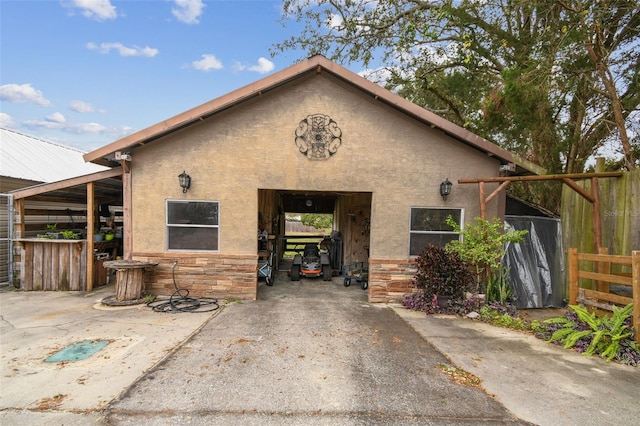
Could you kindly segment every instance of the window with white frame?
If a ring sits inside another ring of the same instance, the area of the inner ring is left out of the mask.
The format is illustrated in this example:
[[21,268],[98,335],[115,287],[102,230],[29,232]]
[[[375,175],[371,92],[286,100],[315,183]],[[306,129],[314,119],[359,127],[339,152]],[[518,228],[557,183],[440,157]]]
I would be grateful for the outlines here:
[[443,247],[449,242],[460,238],[460,234],[454,231],[452,227],[447,224],[447,217],[451,216],[454,221],[460,226],[463,220],[463,209],[439,208],[411,207],[410,238],[410,256],[416,256],[420,254],[426,246],[430,244]]
[[167,200],[166,207],[167,247],[168,250],[188,250],[217,251],[219,246],[219,203],[212,201],[201,201]]

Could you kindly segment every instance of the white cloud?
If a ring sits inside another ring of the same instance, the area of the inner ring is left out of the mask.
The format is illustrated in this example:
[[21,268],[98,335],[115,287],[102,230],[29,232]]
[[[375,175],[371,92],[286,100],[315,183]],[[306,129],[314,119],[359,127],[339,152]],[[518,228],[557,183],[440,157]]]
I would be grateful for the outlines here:
[[87,18],[102,21],[113,19],[117,17],[116,7],[111,4],[109,0],[72,0],[71,6],[81,10],[81,14]]
[[74,100],[70,102],[69,107],[72,110],[76,112],[83,113],[94,112],[95,108],[90,104],[83,101],[78,100]]
[[65,130],[72,133],[85,134],[87,133],[92,134],[104,133],[108,131],[108,129],[106,126],[96,123],[81,123],[77,124],[74,124],[70,126],[65,127]]
[[359,72],[357,74],[379,85],[384,87],[385,85],[391,77],[391,71],[385,67],[381,67],[376,69],[366,69]]
[[337,29],[342,25],[344,21],[340,15],[336,14],[332,14],[330,18],[328,19],[327,23],[327,27],[331,29]]
[[127,47],[120,43],[101,43],[100,45],[90,42],[85,45],[90,50],[96,50],[104,54],[108,54],[111,50],[115,50],[122,56],[128,57],[129,56],[136,56],[153,57],[158,54],[158,49],[147,47],[142,48],[138,46]]
[[26,127],[33,128],[38,128],[55,129],[70,133],[79,134],[95,134],[104,133],[109,130],[107,127],[97,123],[87,123],[67,124],[64,120],[63,116],[63,122],[51,120],[52,116],[50,116],[44,121],[32,120],[26,121],[23,123]]
[[261,74],[265,74],[273,70],[274,68],[274,63],[267,59],[263,57],[258,58],[258,64],[253,66],[248,67],[249,72],[250,71],[257,72]]
[[125,125],[121,125],[114,128],[110,128],[107,133],[115,139],[119,139],[129,135],[135,132],[137,129],[134,128],[130,126]]
[[0,112],[0,127],[8,129],[11,128],[15,127],[15,122],[14,122],[12,117],[8,114]]
[[196,69],[202,71],[208,71],[214,69],[222,69],[223,67],[222,63],[213,55],[209,54],[203,54],[201,60],[192,62],[192,66]]
[[15,103],[32,103],[43,106],[50,106],[50,101],[43,96],[42,92],[32,87],[31,84],[24,84],[20,85],[16,84],[8,84],[0,86],[0,99]]
[[65,123],[66,121],[64,115],[58,112],[56,112],[46,117],[46,120],[50,122],[59,123]]
[[44,120],[46,121],[38,120],[28,120],[23,123],[26,127],[31,128],[35,128],[58,129],[62,129],[63,127],[62,123],[60,123]]
[[240,63],[236,63],[234,66],[235,70],[240,71],[248,71],[257,72],[261,74],[265,74],[271,71],[275,68],[273,62],[263,57],[259,57],[257,65],[250,66],[244,65]]
[[172,13],[180,22],[188,24],[195,24],[199,23],[199,19],[202,14],[203,9],[206,5],[200,0],[174,0],[175,7],[171,11]]

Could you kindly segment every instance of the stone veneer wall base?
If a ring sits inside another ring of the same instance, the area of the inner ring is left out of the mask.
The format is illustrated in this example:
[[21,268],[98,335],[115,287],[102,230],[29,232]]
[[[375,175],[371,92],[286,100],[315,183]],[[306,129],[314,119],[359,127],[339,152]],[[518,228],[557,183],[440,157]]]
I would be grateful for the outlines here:
[[[207,297],[223,299],[257,300],[257,255],[234,255],[187,253],[135,253],[132,258],[136,260],[159,263],[154,268],[147,268],[144,275],[145,289],[146,293],[162,296],[169,296],[175,291],[175,287],[187,289],[191,297]],[[173,269],[174,261],[177,261],[177,266]],[[174,286],[174,271],[176,284]]]
[[415,264],[413,259],[373,259],[369,258],[369,302],[374,303],[396,303],[400,302],[405,294],[414,292],[414,288],[412,283],[412,279],[416,272]]

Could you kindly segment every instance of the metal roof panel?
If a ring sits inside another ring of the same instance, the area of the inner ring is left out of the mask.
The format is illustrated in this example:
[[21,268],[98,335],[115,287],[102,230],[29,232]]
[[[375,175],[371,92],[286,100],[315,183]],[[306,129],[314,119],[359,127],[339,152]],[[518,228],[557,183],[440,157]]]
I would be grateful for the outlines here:
[[0,128],[0,175],[2,176],[48,183],[102,171],[109,168],[84,161],[83,152],[70,147],[60,145],[30,136],[8,129]]

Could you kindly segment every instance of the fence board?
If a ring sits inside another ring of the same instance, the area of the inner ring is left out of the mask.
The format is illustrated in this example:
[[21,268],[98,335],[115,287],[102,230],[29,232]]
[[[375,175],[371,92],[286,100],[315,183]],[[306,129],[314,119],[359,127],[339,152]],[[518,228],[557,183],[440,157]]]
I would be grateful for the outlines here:
[[[578,302],[586,306],[590,306],[611,311],[613,309],[611,304],[622,305],[633,303],[632,319],[636,342],[640,344],[640,251],[633,251],[632,256],[628,256],[628,265],[622,265],[631,267],[631,277],[614,273],[596,273],[582,269],[580,258],[584,262],[588,257],[593,264],[606,262],[610,255],[589,255],[579,254],[577,248],[573,247],[569,249],[569,296],[570,304],[574,305]],[[616,283],[622,282],[631,286],[632,292],[631,298],[607,292],[580,288],[580,278],[597,280],[606,283]]]
[[86,256],[86,246],[83,240],[73,241],[69,240],[26,239],[17,241],[23,248],[21,258],[21,288],[26,291],[39,290],[51,291],[86,290],[86,275],[83,268],[87,263],[82,261]]
[[610,274],[585,271],[580,271],[578,274],[578,278],[590,279],[630,286],[632,286],[633,282],[631,277],[626,277],[626,276]]
[[614,255],[598,254],[582,253],[578,253],[578,260],[601,262],[606,262],[620,264],[629,264],[631,260],[631,256]]
[[[619,305],[626,305],[633,302],[633,298],[610,293],[606,293],[598,291],[580,288],[579,293],[580,298],[584,300],[588,299],[596,301],[597,300],[601,300],[613,303]],[[610,307],[606,310],[612,311],[612,308]],[[590,303],[584,303],[586,305]]]
[[[611,253],[629,255],[634,250],[640,250],[640,169],[629,172],[625,172],[622,177],[598,179],[600,198],[600,211],[602,235],[602,247],[608,247]],[[563,247],[576,247],[580,253],[595,253],[595,246],[593,228],[593,217],[590,203],[569,187],[564,184],[562,195],[561,215],[562,219]],[[591,193],[591,180],[576,182],[587,191]],[[612,269],[616,272],[629,272],[618,264]]]

